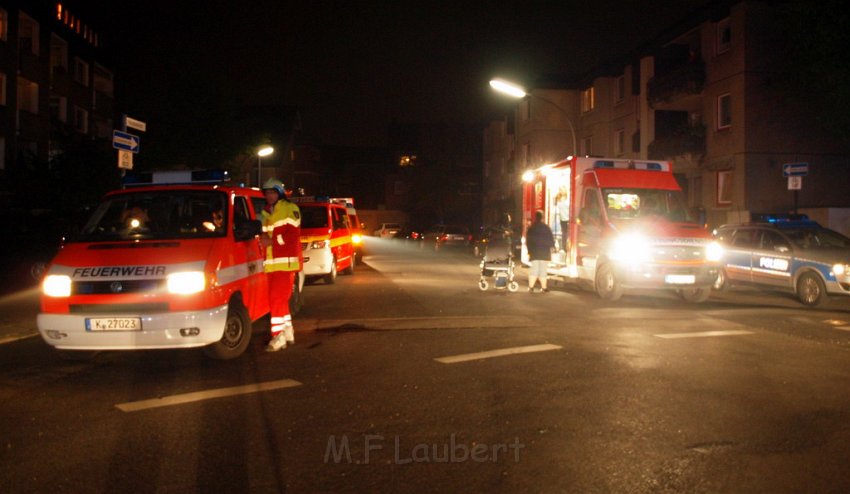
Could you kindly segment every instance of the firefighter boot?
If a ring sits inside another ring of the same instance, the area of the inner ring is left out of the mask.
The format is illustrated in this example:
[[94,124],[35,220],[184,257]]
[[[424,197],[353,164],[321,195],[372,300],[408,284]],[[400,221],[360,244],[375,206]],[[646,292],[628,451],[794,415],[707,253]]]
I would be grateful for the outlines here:
[[265,348],[265,351],[269,352],[273,352],[277,351],[286,347],[286,341],[284,332],[280,332],[274,335],[268,344]]
[[284,331],[285,339],[286,343],[290,344],[294,344],[294,329],[292,325],[287,323],[284,327]]

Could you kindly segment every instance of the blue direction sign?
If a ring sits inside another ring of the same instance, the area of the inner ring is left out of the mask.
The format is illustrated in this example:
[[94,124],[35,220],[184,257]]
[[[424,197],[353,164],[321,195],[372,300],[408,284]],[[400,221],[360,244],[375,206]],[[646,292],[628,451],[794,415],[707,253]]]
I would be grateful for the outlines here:
[[129,151],[135,153],[139,153],[140,140],[139,136],[115,130],[113,132],[113,148]]
[[808,175],[809,167],[809,163],[787,163],[783,165],[783,177],[793,177],[798,176],[800,177]]

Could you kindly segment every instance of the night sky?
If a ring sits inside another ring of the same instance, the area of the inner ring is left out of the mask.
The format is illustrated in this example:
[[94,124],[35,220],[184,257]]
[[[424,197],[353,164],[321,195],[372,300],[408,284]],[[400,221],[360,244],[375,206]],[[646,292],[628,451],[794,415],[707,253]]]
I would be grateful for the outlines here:
[[389,122],[480,122],[489,115],[505,111],[515,103],[491,92],[487,83],[494,75],[527,84],[544,75],[566,75],[584,72],[616,55],[626,53],[707,0],[614,1],[486,2],[366,2],[362,1],[328,2],[262,0],[243,2],[181,0],[177,2],[104,2],[103,17],[112,16],[112,43],[119,56],[116,68],[120,101],[130,114],[168,132],[176,140],[204,139],[199,122],[218,117],[228,108],[239,105],[278,104],[301,107],[305,136],[323,144],[385,146]]

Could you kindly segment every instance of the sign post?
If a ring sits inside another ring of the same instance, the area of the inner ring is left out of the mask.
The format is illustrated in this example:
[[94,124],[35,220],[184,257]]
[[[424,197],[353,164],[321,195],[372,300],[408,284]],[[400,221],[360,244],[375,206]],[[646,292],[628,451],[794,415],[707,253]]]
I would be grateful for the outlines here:
[[788,178],[788,190],[793,190],[793,196],[794,214],[798,214],[798,193],[802,188],[802,177],[807,176],[809,169],[809,163],[802,162],[800,163],[787,163],[783,164],[783,176]]

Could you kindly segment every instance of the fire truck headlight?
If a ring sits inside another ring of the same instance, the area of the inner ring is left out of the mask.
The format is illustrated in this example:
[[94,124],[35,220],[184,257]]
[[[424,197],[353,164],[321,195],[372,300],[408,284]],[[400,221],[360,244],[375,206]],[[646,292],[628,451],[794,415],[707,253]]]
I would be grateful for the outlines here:
[[722,246],[716,242],[710,242],[706,247],[705,253],[707,261],[715,262],[719,262],[722,258],[724,253]]
[[205,276],[203,272],[181,272],[172,274],[167,277],[167,282],[168,292],[172,294],[180,294],[185,295],[197,293],[203,291],[205,287]]
[[362,241],[362,236],[359,234],[353,234],[352,237],[352,243],[356,245],[359,245]]
[[646,238],[638,234],[625,234],[616,238],[612,244],[609,253],[609,257],[615,261],[623,263],[637,263],[647,261],[650,256],[649,242]]
[[318,240],[320,241],[315,241],[311,242],[310,247],[310,249],[320,250],[330,246],[330,241],[328,240]]
[[42,286],[42,291],[44,295],[52,297],[67,297],[71,295],[71,277],[64,275],[49,275],[44,280]]

